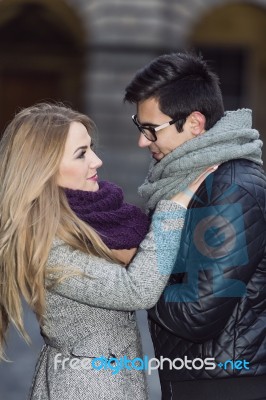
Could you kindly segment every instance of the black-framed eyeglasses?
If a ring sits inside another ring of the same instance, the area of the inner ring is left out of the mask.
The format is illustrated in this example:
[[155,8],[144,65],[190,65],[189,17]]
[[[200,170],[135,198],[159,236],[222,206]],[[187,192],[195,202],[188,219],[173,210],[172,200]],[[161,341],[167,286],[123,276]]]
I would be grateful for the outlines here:
[[163,124],[159,125],[152,125],[154,126],[148,125],[141,125],[138,120],[137,117],[137,115],[133,115],[132,118],[132,119],[134,123],[137,127],[140,132],[150,141],[155,142],[157,139],[156,133],[161,130],[171,125],[172,125],[180,119],[181,118],[177,118]]

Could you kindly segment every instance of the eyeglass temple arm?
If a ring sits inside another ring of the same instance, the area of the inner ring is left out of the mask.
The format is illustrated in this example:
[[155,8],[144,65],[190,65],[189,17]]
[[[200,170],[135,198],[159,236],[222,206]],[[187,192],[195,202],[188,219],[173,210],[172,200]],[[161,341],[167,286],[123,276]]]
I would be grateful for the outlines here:
[[154,128],[154,129],[156,132],[169,126],[173,124],[172,120],[171,122],[168,122],[163,124],[159,126]]

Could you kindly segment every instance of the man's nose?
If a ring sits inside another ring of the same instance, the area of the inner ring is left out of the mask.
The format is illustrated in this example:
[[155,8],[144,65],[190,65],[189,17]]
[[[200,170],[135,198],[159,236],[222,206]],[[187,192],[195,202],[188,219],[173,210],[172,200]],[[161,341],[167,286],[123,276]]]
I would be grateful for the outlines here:
[[139,147],[143,148],[148,147],[151,143],[141,132],[140,134],[138,144]]

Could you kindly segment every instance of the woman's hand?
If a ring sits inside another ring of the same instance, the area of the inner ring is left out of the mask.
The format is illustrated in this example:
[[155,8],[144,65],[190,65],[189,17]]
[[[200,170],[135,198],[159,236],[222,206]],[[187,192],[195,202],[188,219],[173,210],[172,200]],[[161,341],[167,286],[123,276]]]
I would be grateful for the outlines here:
[[137,248],[132,248],[128,250],[127,249],[123,249],[119,250],[112,249],[112,253],[116,256],[117,259],[125,265],[128,265],[131,261],[132,259],[135,255],[137,251]]
[[215,171],[218,167],[218,165],[214,165],[214,166],[208,168],[197,178],[183,191],[178,193],[171,198],[172,201],[176,202],[186,208],[187,208],[188,205],[191,199],[201,184],[206,178],[209,174]]

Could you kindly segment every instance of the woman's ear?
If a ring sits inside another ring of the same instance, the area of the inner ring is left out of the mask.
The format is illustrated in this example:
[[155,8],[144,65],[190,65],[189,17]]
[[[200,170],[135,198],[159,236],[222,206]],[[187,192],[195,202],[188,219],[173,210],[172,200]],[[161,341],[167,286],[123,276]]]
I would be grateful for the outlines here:
[[197,111],[195,111],[191,113],[189,117],[190,121],[190,127],[191,133],[195,136],[197,136],[205,132],[205,128],[206,120],[205,116],[201,113]]

